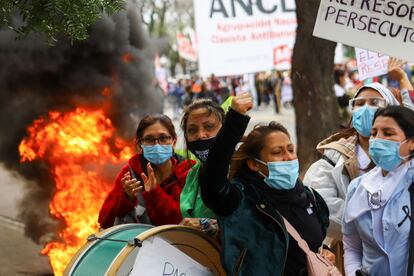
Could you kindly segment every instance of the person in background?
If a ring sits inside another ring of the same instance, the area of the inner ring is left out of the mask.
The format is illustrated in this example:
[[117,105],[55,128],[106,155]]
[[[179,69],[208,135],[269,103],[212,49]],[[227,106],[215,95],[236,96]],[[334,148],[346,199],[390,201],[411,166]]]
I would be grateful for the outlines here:
[[[346,275],[369,275],[373,276],[392,275],[398,276],[413,275],[413,263],[408,264],[408,256],[414,253],[409,245],[409,238],[411,226],[411,219],[409,214],[413,214],[412,209],[414,197],[414,163],[412,159],[414,152],[414,112],[408,108],[397,106],[390,106],[378,110],[375,114],[369,142],[369,153],[376,167],[350,183],[347,195],[342,229],[345,254],[345,267]],[[411,272],[407,274],[407,267]]]
[[308,244],[312,251],[317,252],[322,245],[328,224],[328,208],[319,194],[304,187],[299,178],[299,167],[295,148],[286,129],[274,121],[268,125],[255,127],[237,151],[235,157],[236,162],[231,164],[230,180],[228,176],[230,163],[237,144],[243,136],[250,118],[244,114],[253,106],[251,95],[245,93],[233,99],[231,108],[226,115],[223,125],[211,147],[206,161],[202,165],[199,175],[202,199],[208,207],[216,213],[221,233],[222,248],[221,255],[222,265],[228,275],[307,275],[306,256],[286,230],[283,217],[293,225]]
[[179,224],[182,219],[179,203],[180,194],[185,182],[187,174],[193,164],[191,160],[183,160],[174,155],[174,148],[177,138],[173,123],[167,116],[159,114],[145,116],[140,122],[136,131],[136,144],[137,152],[120,171],[115,180],[114,187],[105,200],[99,213],[98,221],[102,228],[107,228],[119,223],[138,222],[156,225],[171,224]]
[[[334,252],[337,257],[336,263],[341,270],[343,270],[343,259],[342,236],[341,229],[345,198],[350,181],[367,172],[373,167],[370,166],[371,160],[368,154],[369,146],[369,138],[371,134],[372,120],[377,109],[392,105],[399,105],[401,104],[389,89],[378,83],[373,83],[362,86],[356,93],[354,97],[350,102],[350,107],[352,115],[350,128],[334,134],[318,144],[317,149],[322,155],[322,158],[311,165],[307,171],[303,180],[305,185],[313,188],[320,193],[328,205],[330,213],[330,226],[328,230],[329,243]],[[411,83],[402,82],[403,86],[400,94],[404,104],[408,107],[414,110],[413,103],[409,99],[407,89],[412,89]],[[397,64],[391,63],[389,69],[389,75],[403,81],[405,73],[401,71]]]

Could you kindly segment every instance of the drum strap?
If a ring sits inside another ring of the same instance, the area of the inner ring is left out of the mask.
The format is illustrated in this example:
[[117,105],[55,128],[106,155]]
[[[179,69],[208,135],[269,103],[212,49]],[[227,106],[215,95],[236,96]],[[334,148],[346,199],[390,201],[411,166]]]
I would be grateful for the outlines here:
[[131,240],[123,240],[107,238],[99,237],[94,234],[91,235],[87,237],[87,241],[90,242],[97,240],[103,240],[117,242],[121,242],[128,243],[128,245],[133,246],[142,247],[142,242],[140,239],[136,238],[135,238]]

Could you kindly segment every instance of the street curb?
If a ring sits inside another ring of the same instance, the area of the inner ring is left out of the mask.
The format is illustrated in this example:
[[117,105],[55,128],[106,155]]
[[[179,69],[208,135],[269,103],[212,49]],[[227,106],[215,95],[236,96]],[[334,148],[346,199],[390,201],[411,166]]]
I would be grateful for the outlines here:
[[24,233],[24,225],[23,223],[12,218],[6,216],[0,215],[0,224],[4,225],[5,226],[14,230],[16,230],[22,233]]

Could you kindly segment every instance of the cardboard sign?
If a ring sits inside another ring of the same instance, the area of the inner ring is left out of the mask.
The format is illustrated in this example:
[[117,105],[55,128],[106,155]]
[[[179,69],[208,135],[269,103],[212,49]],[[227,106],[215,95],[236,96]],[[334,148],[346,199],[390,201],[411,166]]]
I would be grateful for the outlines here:
[[195,20],[198,45],[199,65],[200,75],[207,76],[213,73],[217,76],[239,75],[249,73],[274,69],[289,69],[291,65],[291,59],[296,33],[297,25],[294,0],[257,0],[253,1],[241,0],[194,0]]
[[321,0],[313,34],[314,36],[346,44],[352,46],[370,50],[410,61],[414,61],[414,2],[410,0]]
[[133,269],[129,275],[134,276],[213,276],[213,273],[203,266],[198,263],[178,249],[162,239],[156,236],[148,239],[144,240],[143,244],[138,253]]
[[387,74],[388,70],[388,65],[389,57],[381,54],[376,53],[371,51],[358,48],[355,48],[357,64],[358,68],[359,78],[361,81],[365,79],[382,75]]

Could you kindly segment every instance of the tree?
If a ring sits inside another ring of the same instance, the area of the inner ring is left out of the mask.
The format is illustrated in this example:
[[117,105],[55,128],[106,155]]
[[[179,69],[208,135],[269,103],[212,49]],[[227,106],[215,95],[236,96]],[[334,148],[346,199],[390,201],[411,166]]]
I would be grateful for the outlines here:
[[84,40],[88,38],[88,28],[105,14],[111,14],[119,11],[123,8],[124,0],[86,0],[78,1],[56,0],[17,0],[13,1],[9,0],[0,0],[0,23],[16,31],[21,38],[31,33],[38,33],[45,34],[48,40],[53,41],[59,35],[63,35],[72,40]]
[[314,37],[312,35],[320,1],[296,0],[296,11],[298,24],[296,38],[292,60],[292,74],[291,72],[296,118],[296,129],[298,148],[298,157],[301,162],[302,173],[319,157],[315,149],[316,145],[338,128],[339,122],[338,108],[335,95],[333,91],[334,82],[333,81],[334,55],[336,43]]

